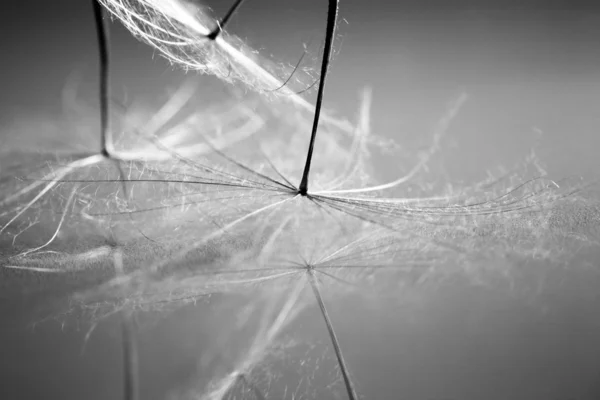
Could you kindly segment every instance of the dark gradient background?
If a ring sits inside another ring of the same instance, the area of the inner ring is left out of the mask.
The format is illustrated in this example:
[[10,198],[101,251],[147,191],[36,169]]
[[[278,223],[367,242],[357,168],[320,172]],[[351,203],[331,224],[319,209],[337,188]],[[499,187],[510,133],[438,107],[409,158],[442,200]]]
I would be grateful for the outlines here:
[[[326,97],[327,105],[352,118],[361,87],[372,85],[374,98],[372,120],[374,131],[407,146],[427,145],[430,131],[448,102],[465,90],[471,98],[449,131],[454,147],[445,154],[444,163],[452,180],[483,178],[486,169],[502,164],[509,166],[525,155],[536,139],[534,127],[545,132],[539,154],[548,162],[550,174],[586,174],[598,170],[600,83],[600,1],[464,0],[460,1],[342,0],[340,32],[343,42],[334,63]],[[401,328],[405,337],[392,340],[406,347],[391,351],[382,344],[352,369],[362,385],[380,388],[381,399],[442,400],[600,400],[600,329],[597,299],[585,302],[576,295],[580,284],[575,277],[565,280],[565,292],[555,293],[551,312],[543,315],[519,300],[470,288],[431,294],[429,301],[421,306],[418,321],[404,326],[401,315],[384,322],[391,332]],[[93,103],[97,77],[97,49],[89,0],[14,1],[2,8],[0,30],[1,69],[0,80],[0,139],[17,134],[26,121],[41,117],[50,120],[60,117],[62,91],[70,77],[81,76],[81,92]],[[0,310],[10,315],[0,327],[0,399],[120,399],[120,351],[118,331],[114,326],[100,326],[84,349],[82,331],[50,323],[33,330],[26,328],[28,304],[4,299]],[[321,40],[326,0],[248,0],[229,28],[248,42],[293,64],[302,51],[302,43]],[[142,399],[160,399],[192,369],[204,338],[198,333],[199,313],[188,309],[172,316],[156,330],[142,334]],[[186,76],[133,38],[116,23],[112,27],[112,75],[115,97],[154,97]],[[217,15],[229,5],[226,1],[210,1]],[[382,178],[395,175],[391,160],[380,172]],[[398,365],[398,358],[391,359],[390,353],[403,356],[402,369],[392,370],[385,365]],[[360,343],[360,332],[351,332],[346,340]]]

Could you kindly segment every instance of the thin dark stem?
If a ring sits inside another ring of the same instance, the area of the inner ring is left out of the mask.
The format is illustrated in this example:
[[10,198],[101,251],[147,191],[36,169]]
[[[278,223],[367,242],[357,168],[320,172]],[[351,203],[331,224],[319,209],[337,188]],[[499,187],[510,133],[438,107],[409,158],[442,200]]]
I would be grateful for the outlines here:
[[[138,390],[139,386],[138,381],[139,364],[138,357],[137,344],[134,326],[134,319],[132,311],[125,309],[119,311],[122,345],[123,392],[123,400],[139,400],[139,395]],[[120,279],[125,275],[122,253],[112,233],[108,237],[108,243],[113,249],[113,263],[115,271],[115,276]]]
[[228,11],[224,17],[219,21],[217,23],[217,27],[206,37],[211,40],[215,40],[223,31],[226,25],[229,21],[233,15],[242,4],[246,0],[236,0],[232,7]]
[[321,69],[320,80],[317,97],[313,124],[309,146],[304,170],[299,189],[299,194],[306,196],[308,192],[308,182],[315,141],[318,127],[323,98],[326,77],[331,57],[333,41],[335,34],[339,4],[339,0],[329,0],[324,52]]
[[[109,117],[108,113],[110,92],[109,81],[109,66],[110,62],[109,53],[109,33],[107,24],[104,18],[104,9],[98,0],[92,0],[92,4],[96,29],[99,53],[99,92],[100,114],[100,132],[101,146],[100,153],[108,158],[111,156],[109,151],[111,144],[109,136]],[[123,400],[139,400],[138,386],[138,375],[139,367],[137,349],[137,344],[135,338],[132,315],[124,311],[121,316],[122,341],[123,345]],[[119,256],[115,261],[117,268],[117,273],[122,273],[122,260]],[[126,192],[125,182],[123,180],[124,189]],[[122,173],[120,166],[118,166],[120,173]]]
[[108,27],[104,19],[104,9],[98,0],[92,0],[97,37],[99,52],[99,76],[99,87],[101,143],[101,154],[106,157],[110,157],[109,151],[111,146],[109,135],[108,105],[109,97],[109,65],[110,61],[109,56],[109,38]]
[[139,395],[138,390],[139,386],[138,379],[139,363],[137,351],[137,344],[135,340],[135,334],[133,328],[133,317],[126,312],[123,312],[121,325],[122,329],[123,350],[124,386],[124,400],[139,400]]
[[[139,384],[138,380],[139,368],[138,349],[135,332],[133,312],[126,309],[120,310],[121,325],[121,329],[123,365],[123,400],[139,400]],[[117,242],[111,233],[107,241],[113,249],[113,261],[116,278],[122,278],[125,274],[122,251]]]
[[358,400],[358,395],[350,378],[348,369],[343,357],[342,351],[335,331],[324,302],[321,295],[317,280],[312,269],[309,269],[308,276],[310,283],[324,319],[331,339],[338,362],[344,381],[349,400]]
[[284,87],[290,82],[292,78],[299,68],[303,60],[307,53],[306,49],[302,55],[299,59],[290,75],[288,77],[281,85],[274,89],[269,90],[265,90],[265,92],[275,92],[280,90]]

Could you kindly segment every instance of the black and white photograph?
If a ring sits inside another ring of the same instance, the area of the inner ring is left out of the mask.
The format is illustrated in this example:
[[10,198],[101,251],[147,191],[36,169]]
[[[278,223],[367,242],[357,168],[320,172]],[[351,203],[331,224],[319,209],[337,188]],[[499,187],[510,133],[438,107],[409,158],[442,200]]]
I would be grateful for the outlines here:
[[575,0],[34,0],[4,2],[0,16],[0,400],[600,400],[600,1]]

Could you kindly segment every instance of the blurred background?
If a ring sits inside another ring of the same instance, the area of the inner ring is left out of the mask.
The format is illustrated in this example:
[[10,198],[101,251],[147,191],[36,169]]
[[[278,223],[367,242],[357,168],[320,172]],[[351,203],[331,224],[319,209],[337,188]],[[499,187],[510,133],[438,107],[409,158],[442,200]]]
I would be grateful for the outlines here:
[[[338,47],[326,98],[328,106],[351,118],[358,107],[358,91],[366,85],[372,86],[374,99],[372,120],[374,132],[396,138],[399,143],[427,145],[432,127],[442,115],[448,103],[464,90],[471,98],[451,128],[451,137],[463,151],[446,165],[452,172],[463,175],[474,165],[509,163],[535,141],[534,126],[547,135],[548,155],[560,170],[583,168],[594,156],[594,146],[580,146],[582,139],[592,145],[596,137],[600,55],[598,51],[600,36],[599,5],[592,1],[490,1],[378,1],[349,0],[341,2]],[[5,128],[33,112],[51,114],[61,112],[61,93],[67,82],[75,80],[86,99],[92,101],[96,86],[97,50],[89,1],[85,0],[16,2],[4,14],[0,41],[3,57],[2,90],[0,94],[0,122]],[[229,29],[266,55],[295,64],[307,43],[314,54],[321,47],[327,1],[254,0],[244,4]],[[166,87],[180,81],[184,73],[170,65],[147,46],[136,41],[117,23],[112,28],[112,87],[116,98],[156,97]],[[230,5],[224,1],[202,1],[218,16]]]
[[[468,181],[484,178],[487,170],[501,165],[510,166],[525,156],[542,135],[538,152],[552,176],[592,175],[600,166],[597,150],[600,146],[600,3],[592,1],[512,0],[396,0],[341,0],[337,52],[326,94],[326,105],[352,120],[358,106],[359,92],[365,85],[373,88],[372,132],[393,139],[398,145],[417,149],[428,145],[433,128],[452,100],[465,91],[470,98],[451,126],[442,156],[449,180]],[[399,314],[382,323],[381,332],[404,332],[402,337],[389,338],[396,348],[393,361],[384,345],[363,356],[353,371],[365,392],[382,393],[380,399],[453,400],[592,400],[600,398],[600,333],[596,296],[578,297],[583,280],[568,276],[553,295],[552,312],[544,314],[518,299],[465,287],[430,294],[410,323]],[[97,85],[97,48],[90,0],[17,1],[3,7],[0,40],[2,71],[0,78],[0,140],[9,141],[23,129],[44,129],[44,122],[60,118],[65,86],[76,79],[81,97],[95,105]],[[120,348],[118,328],[102,325],[84,347],[85,328],[48,323],[31,330],[27,313],[34,304],[2,298],[5,323],[0,325],[0,399],[120,399]],[[228,28],[263,53],[295,64],[307,42],[319,48],[325,24],[326,0],[247,0]],[[161,399],[193,369],[201,342],[199,312],[187,308],[142,337],[142,399]],[[133,37],[117,23],[111,24],[112,87],[115,98],[156,98],[194,72],[182,73]],[[380,179],[395,177],[394,160],[390,158],[377,172]],[[219,15],[230,5],[227,1],[202,1]],[[360,342],[360,331],[347,340]],[[598,257],[585,260],[597,266]],[[209,82],[215,78],[196,77]]]

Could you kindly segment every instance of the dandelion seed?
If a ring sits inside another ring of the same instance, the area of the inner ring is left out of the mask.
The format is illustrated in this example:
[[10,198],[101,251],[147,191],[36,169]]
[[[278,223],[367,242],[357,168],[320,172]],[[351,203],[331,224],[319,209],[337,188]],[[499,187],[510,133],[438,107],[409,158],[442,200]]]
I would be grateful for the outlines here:
[[[297,65],[284,67],[256,54],[226,29],[235,12],[241,12],[242,1],[236,0],[222,18],[212,22],[205,12],[181,0],[101,0],[93,1],[100,49],[100,148],[95,152],[64,154],[40,168],[33,156],[15,168],[2,169],[1,186],[6,196],[0,200],[0,239],[10,241],[10,254],[0,260],[0,273],[74,281],[68,291],[69,309],[56,314],[80,313],[91,325],[86,342],[99,322],[118,317],[123,348],[123,397],[128,400],[139,398],[139,373],[136,316],[146,312],[163,313],[189,305],[211,309],[231,307],[219,315],[225,328],[215,323],[216,344],[200,350],[198,373],[189,384],[191,397],[217,400],[240,395],[255,398],[320,398],[340,395],[352,400],[366,396],[353,363],[353,346],[348,346],[335,314],[347,302],[369,303],[373,310],[395,310],[408,289],[440,285],[446,279],[464,278],[474,282],[501,276],[511,289],[517,287],[515,275],[522,272],[509,258],[562,263],[571,256],[560,241],[565,237],[583,246],[592,245],[599,220],[596,206],[582,207],[582,194],[590,185],[551,179],[533,151],[513,170],[468,187],[449,188],[433,194],[422,174],[440,149],[441,140],[468,97],[463,93],[452,103],[432,134],[432,144],[406,172],[399,171],[396,180],[380,183],[367,174],[373,136],[370,125],[371,91],[364,90],[356,125],[332,117],[322,108],[338,17],[339,0],[329,0],[322,60],[315,105],[308,103],[296,90],[310,81]],[[256,91],[256,103],[235,102],[186,114],[186,108],[197,93],[190,80],[180,87],[159,110],[138,117],[109,97],[109,50],[105,9],[134,35],[162,53],[171,62]],[[305,319],[315,317],[315,334],[324,345],[310,345],[302,336]],[[112,117],[144,121],[125,128],[122,137],[113,136]],[[410,183],[423,187],[423,196],[398,195]],[[215,352],[231,350],[216,369]],[[25,235],[35,227],[46,227],[47,235]],[[200,325],[210,330],[214,322],[206,318]],[[280,375],[273,371],[280,363],[288,368]],[[554,233],[571,228],[559,241]],[[328,369],[327,358],[338,368]],[[573,217],[568,206],[580,211]],[[328,382],[316,384],[324,375]]]

